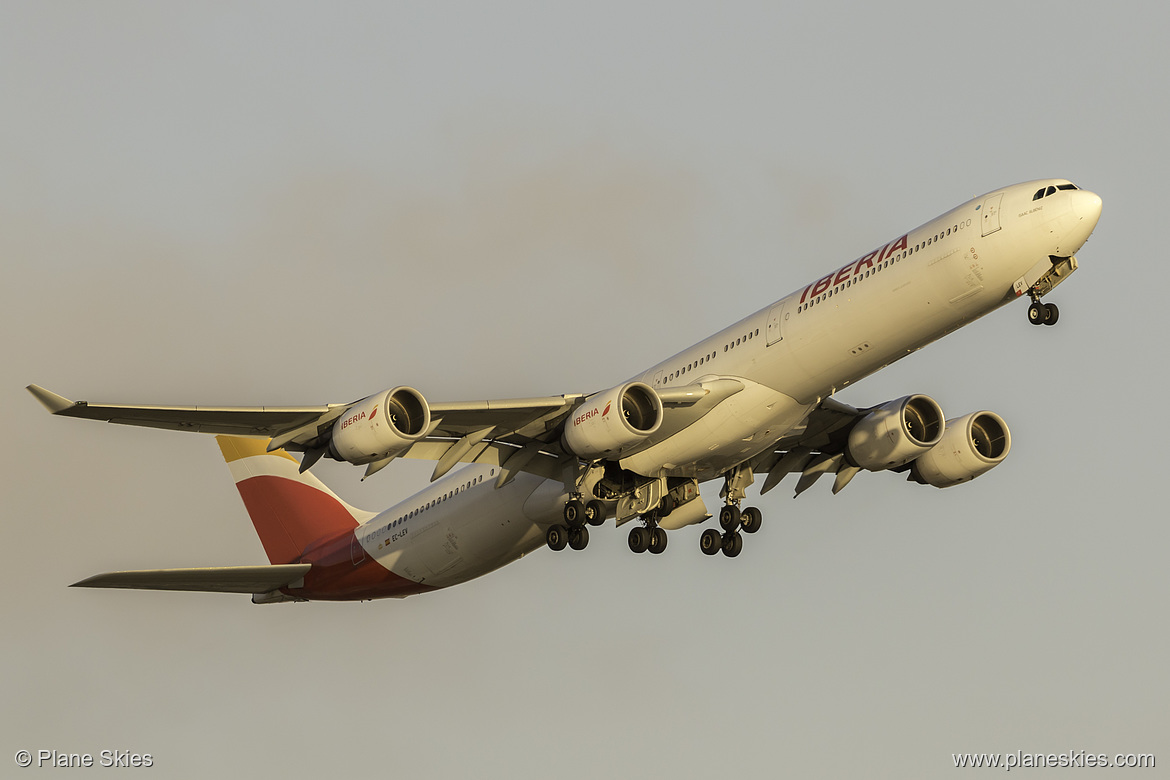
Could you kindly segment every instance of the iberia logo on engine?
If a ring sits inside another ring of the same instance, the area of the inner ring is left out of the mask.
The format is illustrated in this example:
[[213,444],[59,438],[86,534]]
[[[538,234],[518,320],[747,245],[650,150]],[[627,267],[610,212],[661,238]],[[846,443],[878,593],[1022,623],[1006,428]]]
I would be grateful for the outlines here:
[[367,418],[365,411],[357,413],[342,421],[341,426],[342,429]]
[[609,413],[612,403],[613,402],[608,402],[603,411],[599,411],[597,407],[595,407],[577,416],[572,422],[573,426],[577,426],[590,419],[598,415],[605,417]]

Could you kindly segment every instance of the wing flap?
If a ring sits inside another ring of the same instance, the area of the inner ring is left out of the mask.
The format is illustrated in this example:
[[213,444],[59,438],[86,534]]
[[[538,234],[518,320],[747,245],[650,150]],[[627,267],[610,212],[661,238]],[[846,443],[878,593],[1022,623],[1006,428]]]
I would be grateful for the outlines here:
[[118,571],[96,575],[75,583],[70,587],[135,589],[210,592],[247,593],[253,594],[267,593],[286,586],[298,587],[311,567],[310,563],[295,564]]

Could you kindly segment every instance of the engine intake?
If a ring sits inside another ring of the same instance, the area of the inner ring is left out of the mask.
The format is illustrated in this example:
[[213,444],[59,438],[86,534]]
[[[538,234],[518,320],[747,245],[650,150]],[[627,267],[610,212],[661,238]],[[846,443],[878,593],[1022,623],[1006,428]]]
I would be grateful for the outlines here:
[[565,426],[563,442],[566,449],[581,458],[588,460],[612,458],[641,443],[658,430],[662,422],[663,414],[662,402],[652,387],[640,382],[631,382],[591,396],[577,408]]
[[993,468],[1004,460],[1010,451],[1011,442],[1010,431],[1002,418],[993,412],[981,411],[947,422],[947,428],[940,442],[912,463],[910,478],[920,483],[942,488],[969,481]]
[[333,425],[329,451],[330,457],[358,465],[402,454],[424,436],[430,425],[430,409],[425,399],[416,389],[402,386],[373,395],[352,405]]
[[846,453],[849,460],[855,466],[872,471],[877,471],[900,467],[921,456],[939,443],[944,434],[943,412],[937,402],[925,395],[912,395],[888,402],[871,411],[854,426],[849,435]]

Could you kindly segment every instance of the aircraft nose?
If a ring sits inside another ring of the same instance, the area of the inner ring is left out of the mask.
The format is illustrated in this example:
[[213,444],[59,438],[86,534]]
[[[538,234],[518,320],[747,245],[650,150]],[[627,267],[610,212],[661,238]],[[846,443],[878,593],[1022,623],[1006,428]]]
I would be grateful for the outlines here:
[[1098,194],[1085,190],[1068,191],[1071,209],[1064,222],[1064,228],[1056,254],[1063,256],[1074,254],[1084,245],[1094,230],[1100,217],[1102,201]]
[[1102,200],[1100,196],[1090,191],[1084,190],[1078,190],[1072,193],[1073,210],[1083,225],[1084,233],[1086,237],[1094,230],[1101,214],[1102,206]]

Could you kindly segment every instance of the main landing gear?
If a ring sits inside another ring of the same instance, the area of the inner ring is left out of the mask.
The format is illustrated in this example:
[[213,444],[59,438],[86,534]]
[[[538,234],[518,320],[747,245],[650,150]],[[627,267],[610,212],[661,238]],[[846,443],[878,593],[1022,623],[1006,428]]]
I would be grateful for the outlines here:
[[1030,323],[1034,325],[1055,325],[1059,317],[1059,310],[1055,303],[1043,303],[1038,296],[1033,296],[1033,301],[1028,310],[1028,318]]
[[665,551],[668,541],[667,532],[656,525],[648,525],[644,527],[634,527],[630,532],[628,541],[631,552],[638,553],[649,552],[656,555]]
[[575,497],[566,503],[563,514],[565,523],[552,525],[546,533],[546,543],[551,550],[558,551],[562,550],[567,546],[574,550],[584,550],[590,541],[587,525],[599,526],[604,522],[606,514],[605,506],[600,501],[592,500],[586,503]]
[[713,555],[721,551],[728,557],[737,557],[743,548],[743,537],[739,532],[754,534],[759,530],[762,524],[762,512],[753,506],[740,510],[735,504],[725,504],[719,512],[719,524],[723,531],[722,535],[718,530],[711,528],[704,531],[700,538],[700,549],[704,554]]

